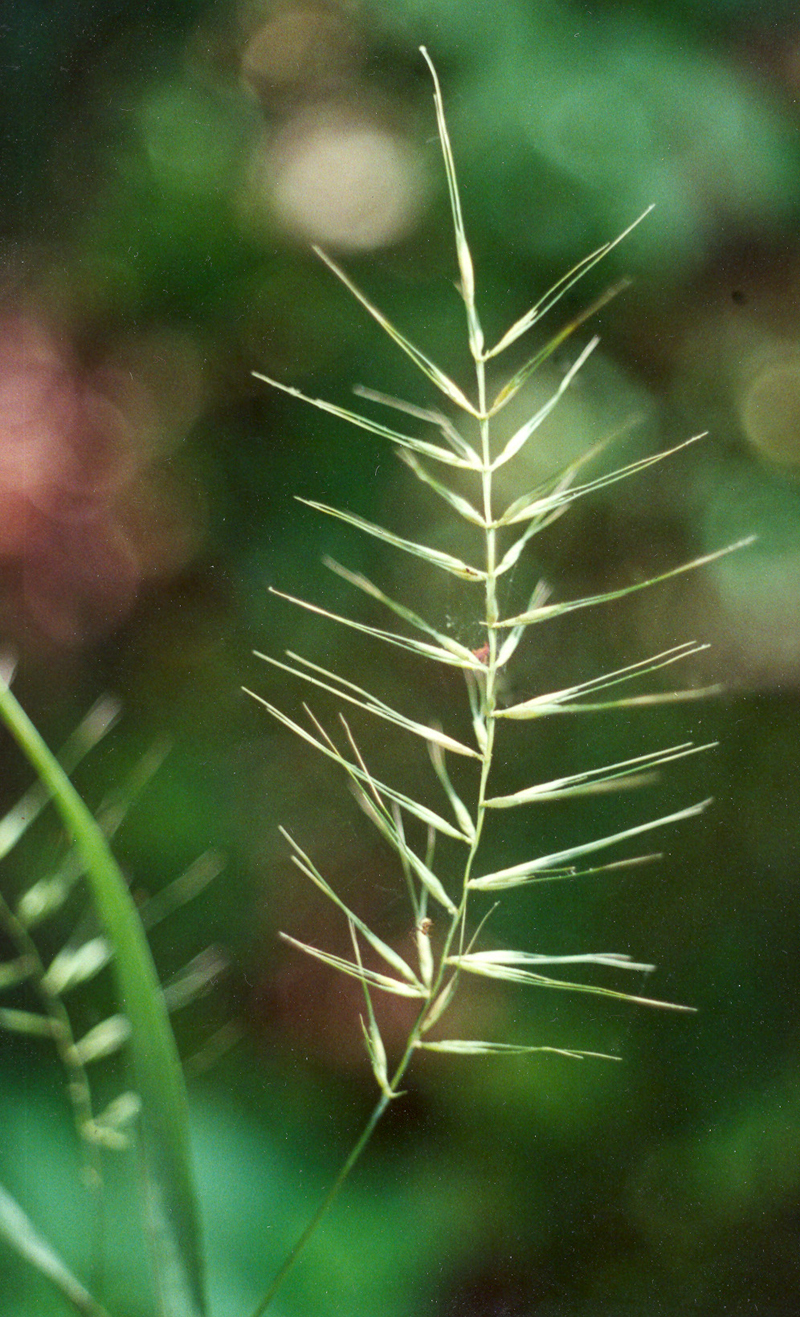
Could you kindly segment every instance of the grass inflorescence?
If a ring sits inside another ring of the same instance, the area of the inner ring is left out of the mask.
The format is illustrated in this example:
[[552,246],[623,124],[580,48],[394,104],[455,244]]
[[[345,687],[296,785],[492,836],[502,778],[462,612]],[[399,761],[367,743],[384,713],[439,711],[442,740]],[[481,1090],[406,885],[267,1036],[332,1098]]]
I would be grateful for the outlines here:
[[[689,642],[586,681],[509,704],[501,702],[502,675],[530,627],[563,614],[611,601],[711,562],[740,545],[732,545],[630,586],[558,603],[540,582],[525,606],[505,616],[500,591],[531,539],[583,497],[642,471],[678,450],[651,455],[595,477],[584,475],[591,451],[538,487],[501,506],[494,479],[531,441],[599,343],[595,336],[578,352],[551,397],[509,436],[498,439],[496,419],[534,373],[622,285],[618,284],[552,336],[490,397],[487,367],[524,335],[649,212],[577,264],[491,346],[487,346],[476,301],[476,283],[438,77],[426,49],[421,48],[433,79],[436,115],[453,224],[461,296],[475,377],[473,390],[464,390],[388,319],[329,255],[315,247],[317,255],[459,416],[456,422],[435,406],[423,407],[361,387],[356,394],[431,426],[436,438],[423,438],[320,399],[265,375],[256,376],[287,394],[392,444],[413,475],[447,505],[453,517],[480,531],[481,560],[471,562],[324,503],[301,499],[307,506],[447,574],[471,592],[480,644],[469,646],[387,593],[366,576],[325,560],[338,576],[379,603],[405,626],[378,628],[274,590],[282,599],[412,656],[463,671],[472,734],[470,741],[414,719],[349,679],[290,652],[285,660],[258,655],[280,670],[425,742],[444,798],[441,813],[380,779],[368,765],[343,711],[332,732],[306,704],[307,723],[299,722],[256,694],[275,720],[342,771],[363,812],[395,856],[408,893],[414,930],[414,957],[388,944],[340,897],[298,840],[282,828],[294,865],[341,913],[349,929],[352,955],[342,956],[282,934],[291,947],[360,982],[364,997],[363,1031],[365,1047],[380,1094],[370,1119],[336,1181],[253,1316],[259,1317],[335,1196],[388,1105],[397,1098],[414,1053],[422,1049],[455,1055],[517,1055],[557,1051],[572,1058],[600,1053],[445,1035],[448,1012],[464,974],[563,991],[585,992],[678,1010],[683,1007],[560,975],[579,964],[636,972],[651,969],[624,955],[549,956],[515,948],[483,948],[483,925],[472,926],[475,895],[646,862],[652,855],[595,863],[602,851],[703,812],[708,801],[505,868],[483,871],[480,843],[495,811],[648,782],[658,767],[709,747],[685,743],[568,776],[527,784],[501,796],[492,792],[492,773],[503,720],[532,720],[559,714],[622,709],[696,698],[708,692],[692,689],[619,695],[618,688],[697,653],[705,646]],[[389,1060],[372,999],[379,992],[415,1000],[418,1009],[401,1054]],[[446,764],[453,754],[474,764],[472,791],[457,793]],[[460,881],[437,865],[437,841],[461,843]],[[424,845],[412,844],[410,820],[423,827]]]

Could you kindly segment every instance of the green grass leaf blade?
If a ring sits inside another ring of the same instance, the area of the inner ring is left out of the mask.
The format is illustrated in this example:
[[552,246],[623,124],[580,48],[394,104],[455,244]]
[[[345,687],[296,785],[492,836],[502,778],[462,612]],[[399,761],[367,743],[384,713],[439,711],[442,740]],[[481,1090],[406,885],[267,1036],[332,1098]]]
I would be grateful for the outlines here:
[[359,516],[315,501],[298,497],[297,501],[315,510],[343,521],[393,547],[418,557],[432,565],[469,582],[479,582],[485,580],[486,573],[465,563],[451,555],[423,544],[411,541],[397,535],[385,528],[370,522]]
[[545,871],[557,868],[580,856],[590,854],[629,838],[701,814],[711,802],[707,800],[682,810],[599,839],[544,856],[477,878],[470,879],[469,886],[477,890],[502,890],[522,884]]
[[66,828],[82,858],[96,910],[115,951],[114,964],[121,1005],[130,1022],[132,1031],[130,1045],[136,1085],[142,1101],[143,1164],[156,1270],[156,1284],[165,1317],[201,1317],[206,1312],[199,1229],[188,1143],[188,1120],[184,1080],[158,977],[133,899],[100,827],[4,681],[0,681],[0,716],[52,796]]
[[756,541],[756,536],[750,536],[724,548],[697,558],[644,581],[632,585],[593,596],[588,596],[575,600],[543,606],[522,615],[493,624],[500,628],[508,628],[520,625],[530,625],[570,612],[619,599],[696,569],[703,567],[745,547],[752,545]]
[[0,1237],[22,1258],[29,1263],[56,1288],[77,1312],[87,1317],[108,1317],[106,1311],[73,1274],[52,1246],[43,1236],[17,1202],[4,1188],[0,1185]]

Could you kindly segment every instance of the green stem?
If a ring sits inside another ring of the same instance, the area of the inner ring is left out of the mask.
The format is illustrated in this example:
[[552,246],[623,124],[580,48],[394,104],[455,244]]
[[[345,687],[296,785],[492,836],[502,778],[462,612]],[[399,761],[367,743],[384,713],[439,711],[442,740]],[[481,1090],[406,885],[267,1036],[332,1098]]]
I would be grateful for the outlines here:
[[275,1275],[269,1288],[253,1312],[251,1317],[262,1317],[283,1282],[331,1206],[367,1144],[374,1130],[390,1101],[386,1094],[382,1094],[371,1114],[359,1138],[351,1150],[335,1179],[310,1220]]
[[[250,1317],[262,1317],[289,1272],[293,1267],[335,1200],[338,1194],[360,1157],[391,1100],[388,1094],[382,1093],[359,1137],[341,1167],[335,1179],[291,1250],[276,1273],[270,1286]],[[429,1002],[426,1003],[411,1032],[402,1057],[392,1077],[390,1088],[395,1092],[407,1069],[420,1035],[421,1024]]]

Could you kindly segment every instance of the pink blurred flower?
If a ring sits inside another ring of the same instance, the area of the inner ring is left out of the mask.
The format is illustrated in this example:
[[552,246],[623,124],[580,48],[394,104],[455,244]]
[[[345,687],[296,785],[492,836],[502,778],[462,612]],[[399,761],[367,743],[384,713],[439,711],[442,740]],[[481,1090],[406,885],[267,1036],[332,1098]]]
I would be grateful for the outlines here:
[[[132,608],[142,579],[150,570],[151,537],[158,531],[141,513],[142,484],[147,485],[150,456],[140,434],[152,423],[153,404],[145,387],[127,379],[124,392],[112,372],[82,372],[69,349],[60,347],[52,333],[31,316],[19,312],[0,319],[0,607],[12,629],[35,630],[60,646],[78,646],[114,627]],[[135,516],[127,516],[128,505],[135,505]]]

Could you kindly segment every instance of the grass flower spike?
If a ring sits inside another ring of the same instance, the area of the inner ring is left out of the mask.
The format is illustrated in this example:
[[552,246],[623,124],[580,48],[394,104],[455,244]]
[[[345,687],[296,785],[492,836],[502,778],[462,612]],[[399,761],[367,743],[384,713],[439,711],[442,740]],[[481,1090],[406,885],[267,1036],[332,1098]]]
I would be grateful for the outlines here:
[[[483,949],[482,925],[475,931],[473,905],[481,894],[644,862],[653,856],[618,859],[587,869],[597,855],[701,813],[708,801],[494,871],[481,867],[483,833],[497,811],[644,783],[660,766],[707,748],[687,742],[573,775],[522,785],[511,794],[497,794],[490,783],[504,722],[697,698],[697,689],[619,696],[613,690],[697,653],[703,646],[689,642],[579,684],[506,705],[500,701],[501,673],[532,626],[575,610],[593,607],[707,564],[738,545],[696,559],[648,581],[580,599],[553,602],[541,585],[526,605],[504,616],[500,588],[533,537],[583,496],[637,474],[670,453],[645,458],[594,478],[582,477],[584,457],[538,488],[501,505],[494,475],[528,446],[598,344],[594,337],[576,355],[552,396],[500,444],[493,421],[529,378],[618,287],[556,333],[489,400],[486,366],[525,334],[635,226],[581,261],[487,349],[476,302],[476,283],[437,73],[425,48],[421,50],[433,77],[435,107],[454,230],[460,292],[475,375],[472,389],[463,390],[379,311],[334,260],[316,248],[317,255],[443,397],[459,419],[360,387],[357,394],[434,428],[439,439],[416,437],[412,426],[396,429],[262,375],[257,378],[395,447],[410,471],[462,521],[479,530],[483,546],[479,562],[398,535],[349,511],[305,499],[307,506],[452,577],[469,596],[482,643],[471,649],[362,576],[328,559],[325,564],[343,580],[381,604],[395,620],[385,629],[335,614],[302,599],[278,595],[292,604],[419,659],[463,670],[472,729],[472,744],[442,727],[424,725],[342,675],[290,653],[283,659],[259,656],[306,686],[336,696],[343,706],[337,730],[326,729],[311,710],[302,725],[256,694],[273,719],[339,768],[365,815],[394,854],[408,894],[415,955],[402,955],[383,940],[339,896],[299,841],[284,831],[294,865],[339,911],[349,930],[352,956],[341,956],[283,934],[291,947],[360,982],[364,997],[362,1033],[380,1095],[368,1123],[329,1192],[253,1315],[260,1317],[348,1175],[389,1103],[396,1099],[415,1053],[421,1048],[451,1055],[505,1056],[555,1051],[570,1057],[598,1055],[569,1049],[446,1036],[447,1014],[465,974],[564,992],[592,993],[660,1007],[668,1004],[579,980],[581,966],[637,972],[652,968],[609,953],[554,957],[522,949]],[[343,711],[352,706],[426,742],[444,800],[441,812],[386,783],[368,767]],[[390,1059],[373,1006],[376,992],[409,998],[417,1002],[416,1016],[400,1055]],[[448,754],[470,762],[474,771],[470,795],[455,789],[448,770]],[[460,844],[459,880],[437,869],[437,841]],[[447,479],[454,467],[459,474],[458,490]]]

